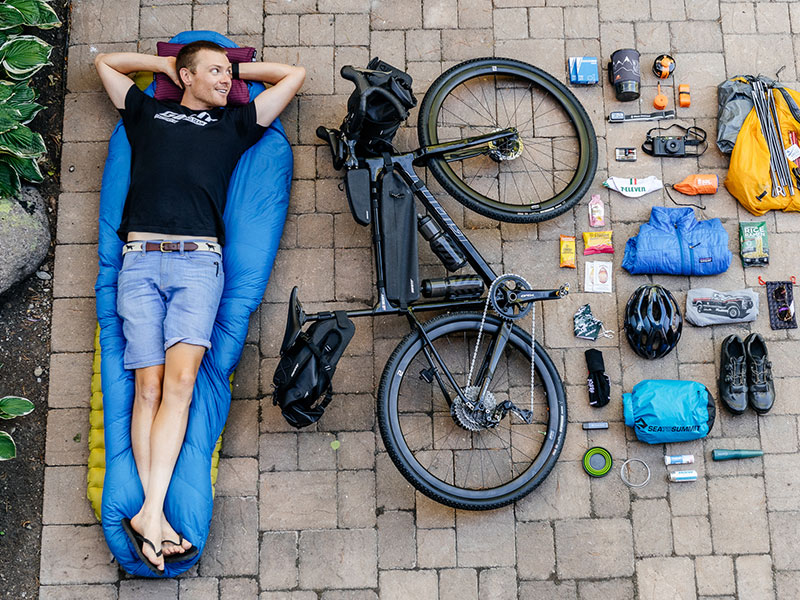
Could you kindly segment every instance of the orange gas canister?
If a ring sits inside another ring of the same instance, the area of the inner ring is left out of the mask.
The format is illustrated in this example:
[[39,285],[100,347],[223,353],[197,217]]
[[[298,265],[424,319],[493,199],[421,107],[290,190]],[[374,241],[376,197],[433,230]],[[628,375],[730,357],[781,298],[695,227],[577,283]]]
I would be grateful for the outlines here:
[[718,176],[715,174],[695,174],[687,177],[681,182],[673,185],[674,189],[686,195],[713,194],[717,192],[718,186]]

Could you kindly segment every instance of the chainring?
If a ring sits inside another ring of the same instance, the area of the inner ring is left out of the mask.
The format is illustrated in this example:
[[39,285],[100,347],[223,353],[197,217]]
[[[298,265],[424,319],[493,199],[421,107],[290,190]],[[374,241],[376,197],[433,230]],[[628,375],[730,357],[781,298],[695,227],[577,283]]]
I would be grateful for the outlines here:
[[489,292],[488,299],[493,309],[501,318],[512,321],[520,319],[524,317],[529,313],[533,306],[533,302],[528,302],[521,304],[516,302],[518,291],[529,291],[530,287],[527,281],[519,275],[511,274],[506,274],[499,277],[493,282]]

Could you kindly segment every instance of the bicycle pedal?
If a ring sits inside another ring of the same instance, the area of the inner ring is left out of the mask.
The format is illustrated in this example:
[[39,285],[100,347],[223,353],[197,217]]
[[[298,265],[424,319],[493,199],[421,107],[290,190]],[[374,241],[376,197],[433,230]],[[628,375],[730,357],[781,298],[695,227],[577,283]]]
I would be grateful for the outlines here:
[[433,382],[434,378],[434,373],[432,367],[427,369],[421,370],[419,375],[420,379],[425,381],[429,384]]

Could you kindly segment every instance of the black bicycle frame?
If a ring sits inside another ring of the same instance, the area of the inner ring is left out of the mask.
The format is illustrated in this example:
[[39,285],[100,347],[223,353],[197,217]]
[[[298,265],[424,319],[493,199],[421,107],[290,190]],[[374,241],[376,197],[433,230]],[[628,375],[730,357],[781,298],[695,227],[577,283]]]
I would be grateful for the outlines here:
[[[501,141],[517,135],[516,129],[511,128],[487,134],[421,148],[409,153],[361,159],[358,166],[366,165],[370,175],[370,201],[376,269],[376,285],[378,292],[378,301],[372,309],[353,310],[345,311],[349,317],[405,314],[412,328],[417,328],[424,342],[422,349],[448,404],[452,402],[437,365],[441,366],[445,376],[462,401],[468,402],[462,387],[455,380],[416,316],[415,312],[472,308],[479,309],[487,303],[485,298],[447,300],[415,303],[405,308],[392,306],[386,296],[378,182],[382,172],[390,166],[397,170],[410,186],[416,198],[426,207],[427,211],[461,251],[469,264],[489,289],[498,276],[419,178],[414,170],[414,166],[423,164],[432,157],[443,157],[447,160],[457,160],[487,152],[491,142]],[[481,391],[477,398],[482,398],[488,389],[511,332],[512,322],[504,321],[499,332],[493,340],[480,368]],[[557,299],[564,293],[563,288],[559,290],[531,290],[516,292],[517,302]],[[307,320],[330,319],[332,312],[322,312],[305,316]],[[535,353],[532,347],[532,362]]]

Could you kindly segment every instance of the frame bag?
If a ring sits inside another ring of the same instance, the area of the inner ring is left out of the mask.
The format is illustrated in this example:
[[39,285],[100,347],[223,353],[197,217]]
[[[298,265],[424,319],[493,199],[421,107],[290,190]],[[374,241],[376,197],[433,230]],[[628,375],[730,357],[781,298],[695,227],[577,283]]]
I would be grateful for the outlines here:
[[337,364],[354,334],[356,328],[344,311],[336,311],[332,317],[314,322],[306,332],[301,332],[291,346],[283,352],[273,378],[273,405],[279,405],[286,421],[295,428],[301,428],[313,424],[321,417],[332,398],[333,391],[331,383]]
[[385,285],[387,297],[393,305],[404,307],[419,298],[419,279],[417,221],[413,192],[401,174],[389,166],[381,179],[380,215],[383,246],[383,256]]

